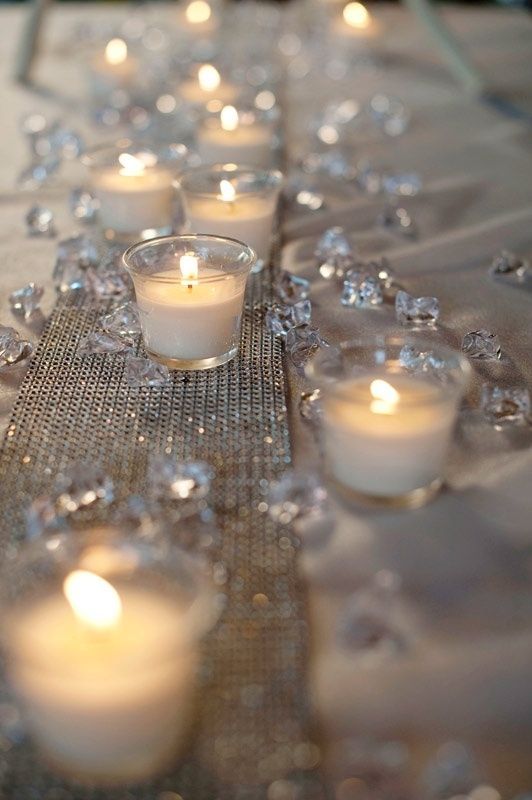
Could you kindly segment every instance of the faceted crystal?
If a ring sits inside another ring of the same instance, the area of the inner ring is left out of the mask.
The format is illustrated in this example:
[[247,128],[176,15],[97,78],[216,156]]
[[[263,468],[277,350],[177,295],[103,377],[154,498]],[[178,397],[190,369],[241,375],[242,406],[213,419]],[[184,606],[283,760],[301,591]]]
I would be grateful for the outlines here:
[[339,179],[347,181],[355,179],[356,173],[356,169],[350,162],[346,155],[340,151],[335,150],[331,150],[323,153],[312,153],[304,157],[301,162],[301,167],[306,174],[323,174],[335,179]]
[[357,164],[356,181],[357,186],[364,192],[371,195],[379,194],[382,190],[382,185],[383,175],[373,165],[366,161],[362,161]]
[[23,316],[25,320],[29,320],[40,307],[40,302],[44,292],[44,288],[38,286],[34,283],[30,283],[22,288],[13,292],[9,297],[10,306],[13,312],[19,316]]
[[388,136],[395,137],[403,134],[408,128],[410,121],[410,113],[399,99],[382,94],[376,94],[371,98],[369,109],[371,117],[379,128]]
[[35,161],[21,171],[17,178],[17,184],[20,188],[32,190],[40,187],[51,177],[57,172],[61,164],[61,160],[56,155],[52,155],[42,160]]
[[82,339],[79,344],[77,354],[82,357],[98,354],[121,354],[123,355],[132,353],[133,349],[133,342],[115,334],[103,331],[96,331],[89,334]]
[[328,493],[317,475],[289,470],[283,476],[278,482],[273,482],[270,486],[267,498],[268,513],[273,520],[283,525],[287,525],[296,519],[320,513],[326,510],[328,503]]
[[382,189],[388,194],[396,196],[415,196],[421,191],[422,185],[421,177],[416,173],[398,173],[394,174],[384,175],[382,181]]
[[483,360],[498,360],[501,356],[501,348],[499,339],[497,335],[484,329],[470,332],[463,337],[462,344],[462,351],[471,358]]
[[316,211],[324,207],[325,203],[325,198],[322,192],[313,186],[309,184],[307,180],[298,175],[294,175],[288,179],[287,184],[284,189],[284,195],[288,203],[298,207],[303,207],[311,211]]
[[338,257],[351,257],[353,254],[353,249],[342,227],[336,226],[326,230],[320,238],[317,243],[315,251],[315,256],[319,265],[329,261]]
[[294,304],[308,299],[310,292],[310,282],[306,279],[293,274],[287,271],[282,271],[274,284],[274,291],[283,303],[288,304]]
[[78,159],[84,149],[84,144],[80,135],[75,131],[58,123],[55,128],[50,138],[51,151],[58,154],[62,159],[71,160]]
[[0,350],[2,350],[9,346],[13,341],[18,341],[20,337],[18,331],[14,328],[9,326],[5,326],[0,324]]
[[403,290],[399,290],[396,295],[395,306],[397,320],[403,325],[420,326],[426,327],[435,325],[439,317],[440,310],[438,298],[432,297],[413,297]]
[[84,288],[86,284],[86,271],[76,263],[66,263],[56,267],[54,271],[55,286],[57,291],[64,294]]
[[76,188],[70,191],[69,203],[70,211],[75,219],[87,223],[91,222],[95,219],[99,206],[98,200],[92,195],[90,191],[84,188]]
[[393,285],[395,278],[394,273],[387,260],[384,256],[379,259],[371,260],[365,263],[365,269],[377,278],[383,288],[388,289]]
[[103,329],[119,336],[134,337],[140,335],[141,331],[139,312],[136,303],[129,301],[119,306],[110,313],[101,318],[100,323]]
[[308,421],[316,424],[320,421],[323,414],[322,398],[320,389],[316,389],[310,392],[305,392],[301,394],[301,398],[299,404],[299,410],[302,417]]
[[90,237],[84,234],[81,234],[61,241],[58,244],[56,259],[56,270],[65,265],[74,263],[83,268],[86,268],[97,265],[99,260],[97,247]]
[[402,366],[410,372],[415,373],[423,373],[445,380],[445,362],[431,350],[423,351],[413,345],[405,345],[400,349],[399,359]]
[[17,337],[5,342],[0,348],[0,368],[8,368],[20,363],[30,357],[33,352],[33,346],[29,341],[21,340],[17,332]]
[[113,268],[107,269],[98,269],[90,268],[86,270],[85,280],[86,288],[97,300],[118,300],[125,299],[131,295],[131,286],[129,276],[124,271],[118,271]]
[[497,278],[502,278],[514,280],[519,283],[524,280],[530,272],[530,264],[528,260],[522,258],[514,253],[506,250],[503,250],[494,257],[490,270],[490,274]]
[[266,312],[265,320],[267,329],[273,334],[277,336],[286,336],[289,331],[295,326],[309,321],[311,316],[311,304],[310,300],[305,300],[289,305],[275,305]]
[[47,495],[43,495],[36,498],[31,504],[25,513],[26,521],[26,535],[31,539],[37,538],[45,532],[59,529],[65,525],[65,519],[56,506],[55,498]]
[[387,204],[382,210],[378,216],[377,221],[379,225],[392,232],[409,237],[417,237],[417,228],[413,220],[408,212],[405,208],[397,206],[393,204]]
[[201,461],[177,461],[169,456],[155,456],[150,462],[148,481],[154,496],[163,499],[202,499],[208,495],[214,475],[214,471],[208,463]]
[[168,384],[170,377],[170,372],[166,366],[158,363],[146,358],[132,356],[126,360],[125,369],[125,376],[129,385],[134,388],[154,388],[164,386]]
[[530,393],[526,387],[507,387],[485,384],[482,388],[480,405],[483,413],[490,422],[497,425],[507,425],[522,424],[526,422],[529,416],[531,408]]
[[26,222],[29,236],[41,236],[53,238],[56,234],[53,212],[49,209],[38,205],[33,205],[26,215]]
[[98,501],[101,505],[109,505],[114,500],[114,485],[112,480],[99,465],[79,462],[70,466],[67,472],[59,476],[56,482],[55,488],[56,506],[59,511],[65,513],[72,513],[81,508],[89,506]]
[[313,327],[308,323],[302,323],[290,329],[287,334],[285,342],[286,346],[286,351],[292,363],[298,370],[302,370],[310,357],[322,346],[328,346],[328,344],[321,336],[318,328]]
[[341,302],[345,307],[368,308],[382,304],[383,300],[383,295],[380,281],[375,277],[363,271],[359,271],[355,269],[351,269],[346,273],[343,286],[343,291],[341,297]]

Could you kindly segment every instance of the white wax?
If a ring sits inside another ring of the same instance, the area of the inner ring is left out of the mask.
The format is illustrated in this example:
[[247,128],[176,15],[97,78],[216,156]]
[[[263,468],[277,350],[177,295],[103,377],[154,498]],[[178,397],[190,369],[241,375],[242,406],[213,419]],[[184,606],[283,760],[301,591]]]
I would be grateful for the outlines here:
[[101,226],[121,234],[130,234],[152,229],[171,228],[172,220],[174,189],[172,183],[173,177],[171,172],[162,168],[149,168],[139,175],[120,174],[120,168],[116,166],[94,170],[92,183],[95,194],[100,203],[99,216]]
[[[230,275],[218,280],[194,285],[181,280],[177,271],[155,273],[152,281],[149,276],[135,282],[136,296],[140,314],[144,341],[147,349],[158,355],[173,359],[192,360],[218,357],[230,351],[238,341],[245,285],[245,277],[238,279]],[[203,276],[221,276],[219,270],[203,268],[199,273]],[[155,279],[162,276],[175,278],[175,283],[160,282]]]
[[268,263],[270,255],[274,216],[276,209],[277,197],[262,198],[243,194],[230,203],[214,197],[210,198],[185,197],[185,210],[190,232],[210,234],[237,239],[252,248],[261,262]]
[[117,586],[122,602],[122,618],[115,628],[102,632],[89,631],[75,617],[63,594],[58,592],[21,611],[13,620],[11,640],[13,657],[11,679],[28,712],[32,732],[44,756],[58,769],[76,777],[110,783],[141,779],[158,769],[173,756],[186,730],[193,692],[193,682],[197,661],[196,646],[186,639],[184,619],[177,604],[168,597],[138,588]]
[[[425,381],[408,376],[375,374],[374,376],[346,381],[338,392],[326,399],[324,406],[325,443],[330,472],[340,483],[360,493],[376,496],[398,496],[429,485],[440,477],[455,419],[455,404],[453,399],[445,399],[440,388]],[[398,391],[403,401],[398,403],[395,412],[390,414],[376,413],[371,410],[370,382],[377,378],[384,379]]]
[[224,130],[221,125],[219,119],[208,119],[198,128],[197,138],[198,152],[203,162],[212,164],[219,163],[233,163],[264,167],[271,167],[272,157],[272,144],[273,132],[270,126],[263,123],[257,122],[250,124],[239,124],[235,130],[231,131]]
[[181,98],[185,101],[192,104],[202,105],[212,100],[217,100],[224,104],[231,104],[235,102],[238,96],[238,91],[236,86],[226,81],[221,81],[218,87],[209,90],[203,89],[199,83],[198,79],[190,79],[181,83],[178,88],[178,92]]
[[118,63],[112,63],[107,60],[103,52],[96,55],[91,62],[90,76],[92,81],[92,91],[97,95],[103,94],[116,89],[127,89],[134,81],[138,72],[138,62],[134,57],[127,55],[125,59]]

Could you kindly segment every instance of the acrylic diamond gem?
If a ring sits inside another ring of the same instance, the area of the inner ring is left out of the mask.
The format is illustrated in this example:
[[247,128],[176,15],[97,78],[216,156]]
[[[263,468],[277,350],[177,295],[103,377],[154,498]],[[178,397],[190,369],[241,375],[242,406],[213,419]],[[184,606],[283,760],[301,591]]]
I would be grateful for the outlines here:
[[267,329],[273,334],[277,336],[286,336],[289,331],[295,326],[309,321],[311,316],[311,304],[310,300],[305,300],[289,305],[275,305],[266,312],[265,320]]
[[370,195],[378,195],[382,190],[382,183],[383,175],[373,165],[366,161],[362,161],[357,164],[356,179],[357,186],[364,192]]
[[507,387],[485,384],[482,388],[480,405],[484,416],[495,425],[513,425],[524,424],[528,419],[531,408],[530,391],[525,387]]
[[388,136],[393,137],[402,135],[408,128],[410,121],[410,113],[402,102],[397,98],[382,94],[376,94],[371,98],[369,108],[371,116],[377,126]]
[[70,191],[69,203],[69,207],[72,214],[75,219],[86,223],[92,222],[96,217],[99,207],[99,201],[92,195],[90,191],[84,188],[77,188]]
[[100,323],[103,329],[119,336],[134,337],[140,335],[141,331],[139,312],[136,303],[129,301],[118,307],[108,314],[101,318]]
[[422,373],[429,374],[435,377],[444,378],[445,362],[431,350],[424,351],[413,345],[404,345],[401,349],[399,355],[400,364],[411,373]]
[[97,265],[99,260],[97,247],[93,241],[87,236],[82,234],[60,241],[58,244],[56,260],[56,270],[60,269],[66,264],[76,264],[82,268],[86,268]]
[[404,291],[400,290],[396,293],[395,308],[397,320],[403,325],[430,327],[434,326],[439,318],[440,310],[438,298],[432,297],[413,297]]
[[485,329],[481,329],[467,333],[463,338],[462,343],[462,351],[470,358],[482,360],[498,360],[501,356],[501,348],[499,339],[497,335]]
[[9,297],[9,301],[12,312],[17,315],[24,317],[25,320],[29,320],[40,307],[40,302],[44,292],[44,288],[38,286],[34,283],[30,283],[25,286],[13,292]]
[[528,260],[522,258],[514,253],[503,249],[493,260],[490,269],[490,274],[497,278],[513,279],[517,282],[523,281],[530,272],[530,264]]
[[85,279],[86,288],[97,300],[119,300],[126,299],[131,293],[131,286],[129,277],[127,273],[118,271],[112,268],[104,270],[100,269],[89,268],[86,272]]
[[302,393],[299,403],[299,410],[302,417],[306,420],[313,423],[317,423],[321,420],[323,413],[322,397],[320,389],[316,389],[310,392],[306,392]]
[[45,159],[32,162],[28,167],[24,168],[17,178],[17,185],[21,188],[32,190],[40,187],[57,172],[61,164],[61,160],[56,155],[51,155]]
[[126,360],[125,369],[125,375],[127,383],[134,388],[155,388],[164,386],[168,384],[170,377],[170,372],[166,366],[158,363],[146,358],[138,357],[131,357]]
[[326,230],[318,241],[315,250],[315,255],[318,265],[335,258],[340,257],[350,257],[353,253],[353,249],[342,227],[336,226]]
[[308,323],[302,323],[290,329],[287,333],[285,343],[286,347],[286,351],[291,362],[298,370],[302,370],[311,356],[315,354],[320,347],[328,346],[328,343],[321,336],[319,330]]
[[289,524],[297,518],[301,518],[323,512],[327,508],[328,500],[327,491],[317,475],[290,470],[286,472],[280,480],[271,484],[267,497],[268,513],[273,520],[283,525]]
[[53,212],[49,209],[38,205],[33,205],[26,214],[27,231],[29,236],[35,237],[39,236],[53,238],[56,234]]
[[128,340],[113,333],[102,331],[96,331],[83,338],[80,342],[77,353],[80,357],[85,357],[97,354],[119,354],[123,355],[132,353],[133,343]]
[[55,286],[57,291],[62,294],[67,294],[71,292],[79,290],[85,287],[86,283],[86,271],[76,263],[66,263],[60,266],[56,266],[54,273]]
[[282,302],[286,304],[294,304],[304,300],[308,299],[310,291],[310,282],[306,279],[298,276],[286,271],[282,271],[278,278],[275,282],[274,287],[275,292]]
[[88,463],[76,463],[71,465],[66,473],[58,477],[55,487],[57,509],[63,513],[73,513],[81,508],[86,507],[98,502],[104,505],[110,504],[114,498],[114,485],[112,480],[99,465]]
[[386,229],[393,233],[399,234],[414,239],[417,235],[417,228],[412,218],[407,210],[403,207],[399,207],[392,204],[387,204],[382,210],[378,216],[377,223]]
[[372,260],[365,263],[365,269],[377,278],[381,284],[383,288],[388,289],[392,286],[395,280],[394,272],[390,266],[387,258],[381,257],[380,259]]
[[463,743],[456,741],[448,741],[439,747],[435,755],[428,763],[421,777],[422,782],[429,797],[435,800],[446,800],[453,797],[471,798],[470,792],[478,785],[480,778],[479,768],[471,751]]
[[11,340],[0,347],[0,368],[8,368],[22,362],[31,356],[33,352],[33,346],[29,341],[21,340],[17,333],[17,338]]
[[349,270],[346,274],[343,286],[343,291],[341,297],[341,304],[347,307],[368,308],[382,304],[383,300],[383,295],[381,285],[379,280],[368,273],[356,270]]
[[214,475],[214,471],[208,463],[201,461],[177,461],[167,456],[156,456],[150,460],[149,475],[149,484],[154,496],[163,499],[202,499],[208,495]]
[[421,191],[422,185],[421,177],[416,173],[397,173],[393,174],[384,175],[382,181],[382,189],[388,194],[396,196],[404,196],[409,197],[417,195]]

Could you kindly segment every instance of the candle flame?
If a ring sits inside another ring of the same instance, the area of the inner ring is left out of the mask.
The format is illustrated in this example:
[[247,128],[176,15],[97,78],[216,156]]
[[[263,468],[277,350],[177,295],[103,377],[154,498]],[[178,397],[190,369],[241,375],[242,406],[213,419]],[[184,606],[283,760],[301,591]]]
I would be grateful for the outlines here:
[[121,39],[116,38],[109,41],[105,49],[105,58],[108,63],[112,65],[118,65],[124,62],[127,58],[128,50],[126,42]]
[[118,160],[121,165],[119,172],[121,175],[128,176],[139,176],[143,174],[145,170],[145,164],[142,159],[128,153],[122,153],[118,156]]
[[370,406],[372,412],[378,414],[391,414],[395,413],[397,405],[400,399],[399,392],[387,382],[383,380],[377,379],[370,383],[370,392],[373,399]]
[[63,584],[63,591],[77,618],[93,630],[104,631],[114,627],[120,619],[122,612],[122,603],[118,592],[108,581],[92,572],[84,570],[74,570],[66,578]]
[[223,178],[220,182],[220,197],[223,201],[228,202],[233,202],[236,196],[236,192],[234,187],[231,182]]
[[209,64],[203,64],[198,71],[198,78],[200,86],[203,91],[210,92],[214,91],[219,87],[221,80],[220,74],[216,68]]
[[230,106],[224,106],[220,114],[221,126],[225,131],[234,131],[238,126],[239,121],[239,117],[238,112],[235,107],[228,105]]
[[209,20],[211,16],[211,6],[204,0],[194,0],[186,7],[185,13],[187,21],[193,24],[198,24],[203,23]]
[[350,2],[343,8],[343,17],[345,22],[351,27],[359,29],[366,29],[369,25],[371,20],[369,12],[362,3],[356,1]]
[[198,259],[195,255],[188,253],[181,256],[180,259],[179,264],[184,283],[190,284],[197,281],[199,270],[198,263]]

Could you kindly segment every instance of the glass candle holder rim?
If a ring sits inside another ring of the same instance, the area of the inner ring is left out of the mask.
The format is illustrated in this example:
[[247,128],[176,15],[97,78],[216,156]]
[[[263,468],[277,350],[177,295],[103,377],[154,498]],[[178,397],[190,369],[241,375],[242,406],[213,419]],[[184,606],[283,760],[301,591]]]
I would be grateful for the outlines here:
[[[103,142],[87,149],[80,156],[81,163],[88,168],[119,166],[118,156],[124,153],[137,154],[142,152],[151,153],[157,156],[157,162],[153,164],[143,164],[145,170],[155,169],[162,166],[166,167],[177,166],[185,158],[189,151],[186,145],[180,142],[170,142],[163,145],[156,145],[141,139],[122,138],[124,139]],[[174,158],[162,154],[172,146],[183,149],[179,154],[180,158]]]
[[223,237],[210,234],[172,234],[138,242],[132,245],[123,253],[122,260],[124,267],[132,276],[149,277],[150,281],[173,284],[181,278],[169,277],[147,273],[131,263],[132,257],[138,252],[163,243],[169,243],[176,240],[185,241],[194,241],[205,240],[212,243],[216,242],[222,245],[237,245],[240,251],[247,254],[246,262],[235,264],[233,268],[221,269],[219,275],[210,275],[206,276],[199,273],[195,281],[201,284],[216,283],[230,275],[237,275],[249,272],[257,258],[255,251],[242,241],[228,237]]
[[[33,540],[22,547],[15,560],[8,561],[1,570],[0,607],[6,620],[15,609],[23,610],[51,592],[61,592],[63,580],[76,569],[85,569],[115,585],[119,594],[121,585],[126,586],[127,576],[96,569],[83,564],[82,557],[91,548],[103,547],[121,553],[126,564],[126,556],[138,555],[138,561],[132,565],[132,575],[165,573],[165,584],[177,587],[184,584],[184,574],[194,582],[196,592],[191,602],[178,617],[180,623],[186,622],[187,637],[183,640],[166,639],[157,650],[158,661],[166,653],[169,659],[175,657],[176,646],[191,646],[201,641],[214,626],[218,619],[221,610],[216,603],[214,583],[208,579],[200,561],[179,547],[170,546],[160,549],[151,543],[132,538],[111,525],[103,525],[85,532],[66,530],[54,535]],[[24,579],[28,580],[32,573],[41,563],[47,570],[41,581],[31,580],[30,588],[20,591],[20,585]],[[0,636],[3,649],[9,651],[10,625],[3,624]],[[141,669],[152,661],[152,653],[143,653],[142,657],[135,661],[135,668]],[[94,532],[111,532],[110,539],[94,537]],[[34,652],[33,664],[42,664],[43,660]],[[155,585],[150,582],[150,589],[155,590]],[[138,585],[142,586],[142,581],[139,577]],[[171,593],[163,593],[170,598]]]
[[[362,336],[343,341],[334,347],[321,350],[311,359],[305,370],[306,377],[325,392],[334,392],[351,379],[360,377],[366,373],[375,375],[381,371],[383,379],[387,375],[401,375],[414,380],[422,380],[426,383],[440,388],[440,394],[433,402],[445,402],[450,396],[461,395],[465,390],[472,374],[472,369],[466,357],[456,349],[421,336],[391,334],[379,336]],[[454,380],[441,381],[427,373],[414,374],[401,365],[396,357],[393,365],[396,369],[391,369],[392,364],[387,357],[382,363],[360,362],[347,371],[337,374],[327,374],[327,363],[336,365],[344,370],[346,365],[334,360],[337,353],[340,357],[349,350],[360,353],[364,351],[375,351],[392,347],[400,348],[406,345],[413,345],[421,352],[431,351],[447,360],[455,360],[455,366],[442,367],[446,377],[453,376]],[[401,398],[402,407],[425,404],[426,400],[418,396],[411,398]],[[367,392],[361,387],[359,392],[361,401],[367,402]],[[350,397],[356,400],[357,391],[350,387]]]
[[265,175],[274,180],[272,184],[253,190],[242,192],[235,195],[235,201],[240,197],[254,197],[261,196],[265,190],[281,192],[285,178],[284,174],[279,170],[274,168],[270,169],[230,163],[223,164],[216,163],[208,165],[202,165],[184,170],[177,179],[177,187],[185,193],[195,197],[210,198],[219,194],[213,186],[213,191],[197,190],[188,185],[188,179],[200,176],[206,176],[212,173],[219,173],[221,176],[220,180],[225,178],[225,173],[234,175],[239,174]]

